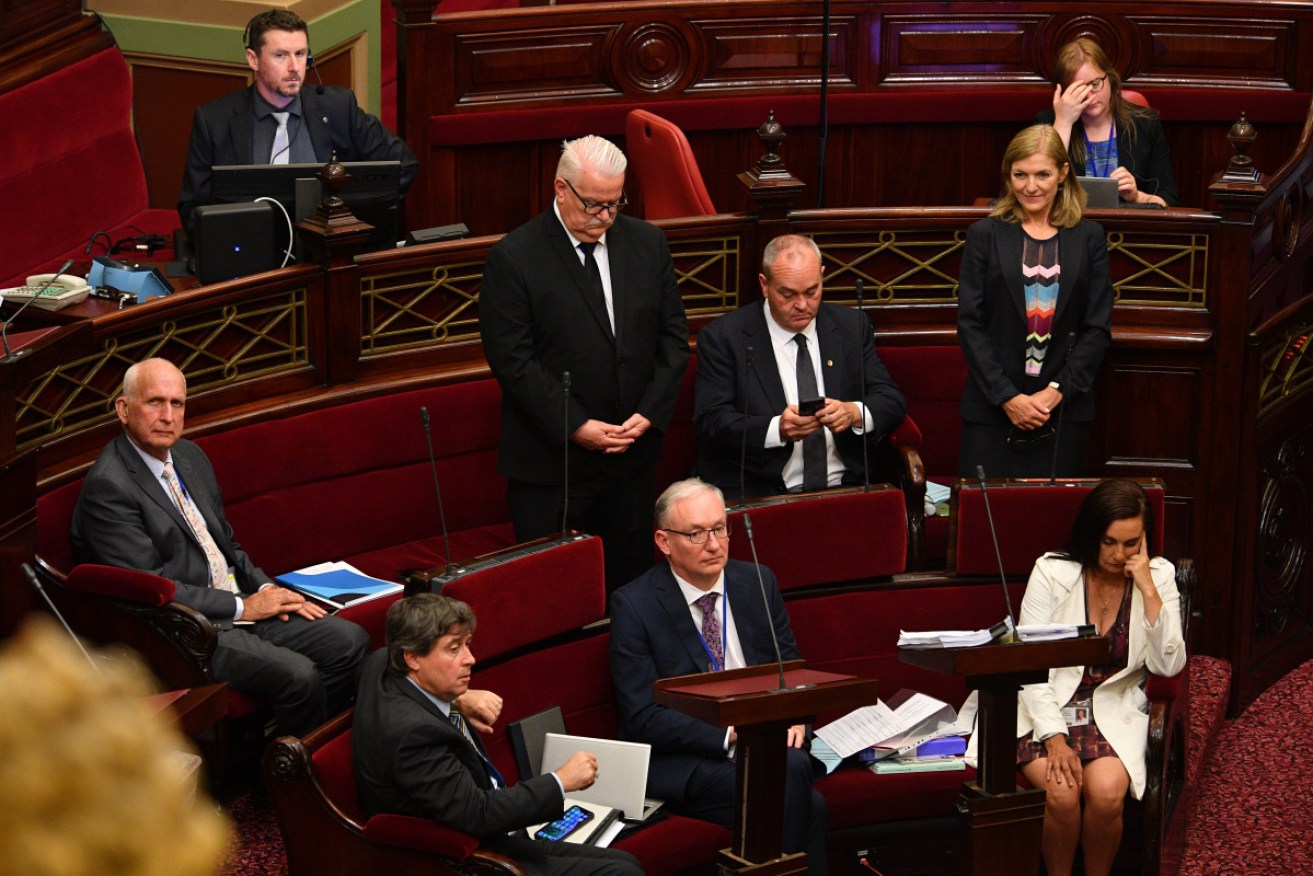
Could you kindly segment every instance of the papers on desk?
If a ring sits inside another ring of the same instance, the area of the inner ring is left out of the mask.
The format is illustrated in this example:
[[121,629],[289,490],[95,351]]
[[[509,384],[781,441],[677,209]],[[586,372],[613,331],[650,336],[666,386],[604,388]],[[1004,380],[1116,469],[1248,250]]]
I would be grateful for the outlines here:
[[1007,618],[989,628],[972,631],[936,631],[916,632],[900,631],[898,647],[923,649],[932,648],[957,648],[978,646],[1006,638],[1012,628]]
[[339,561],[322,563],[277,576],[277,581],[334,609],[346,607],[404,591],[403,583],[389,582],[366,575],[348,563]]
[[815,733],[839,758],[845,758],[867,749],[874,749],[878,759],[911,751],[926,741],[943,736],[969,734],[974,718],[974,709],[959,716],[951,706],[930,696],[904,689],[891,698],[888,705],[881,701],[872,706],[860,708],[823,727],[816,729]]
[[1094,625],[1088,624],[1056,624],[1047,624],[1018,625],[1017,630],[1018,634],[1022,641],[1032,642],[1056,640],[1079,637],[1083,635],[1094,635],[1095,631]]

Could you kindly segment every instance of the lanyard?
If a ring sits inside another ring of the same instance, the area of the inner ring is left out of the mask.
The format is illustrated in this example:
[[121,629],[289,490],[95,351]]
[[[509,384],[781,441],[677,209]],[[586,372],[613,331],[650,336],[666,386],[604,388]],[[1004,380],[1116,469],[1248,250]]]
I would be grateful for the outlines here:
[[1098,165],[1095,159],[1093,147],[1082,124],[1082,135],[1085,141],[1087,162],[1087,169],[1091,176],[1109,178],[1112,170],[1119,166],[1115,119],[1110,126],[1108,138],[1106,142],[1108,146],[1107,162],[1104,166],[1105,173],[1098,173]]
[[[727,635],[728,621],[727,598],[727,586],[722,593],[722,617],[721,621],[722,647],[721,653],[723,657],[727,655]],[[722,671],[725,667],[717,660],[707,644],[699,628],[697,631],[701,645],[709,659],[709,665],[712,671]]]

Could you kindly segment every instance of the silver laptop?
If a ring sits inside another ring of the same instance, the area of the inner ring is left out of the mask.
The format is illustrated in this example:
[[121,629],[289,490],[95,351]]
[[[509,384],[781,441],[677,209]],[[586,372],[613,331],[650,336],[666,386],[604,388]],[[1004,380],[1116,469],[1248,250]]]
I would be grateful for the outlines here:
[[569,792],[570,798],[620,809],[627,820],[643,820],[662,805],[662,801],[647,799],[645,794],[650,756],[650,745],[646,744],[589,737],[583,737],[549,732],[545,736],[539,774],[556,770],[578,751],[587,751],[597,756],[599,772],[597,781],[588,789]]
[[1087,194],[1087,208],[1102,209],[1109,209],[1121,206],[1121,200],[1118,193],[1118,184],[1116,179],[1084,176],[1079,179],[1080,184],[1085,190]]

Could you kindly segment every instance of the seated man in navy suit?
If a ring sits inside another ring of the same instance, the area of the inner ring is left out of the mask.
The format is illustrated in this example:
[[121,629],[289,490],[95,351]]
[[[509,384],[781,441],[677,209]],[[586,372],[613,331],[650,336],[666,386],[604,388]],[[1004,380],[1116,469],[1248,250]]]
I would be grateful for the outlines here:
[[[774,574],[761,568],[770,609],[768,615],[753,565],[728,559],[729,528],[722,491],[696,478],[673,483],[657,500],[655,543],[669,562],[658,565],[612,594],[610,664],[623,738],[652,745],[647,792],[681,814],[731,826],[735,788],[734,728],[722,729],[652,701],[652,684],[659,678],[776,662],[770,627],[773,627],[784,660],[800,658]],[[812,785],[814,777],[812,757],[803,749],[806,727],[790,727],[783,844],[784,853],[807,852],[810,874],[826,874],[827,805]]]
[[[694,417],[699,441],[698,474],[732,496],[760,496],[863,484],[864,467],[874,463],[880,440],[904,420],[905,400],[876,353],[872,327],[865,312],[822,302],[822,254],[812,239],[799,235],[781,235],[765,246],[759,278],[764,301],[723,315],[706,326],[699,335]],[[809,399],[818,405],[814,411],[802,403]]]
[[501,699],[489,691],[470,690],[475,615],[466,603],[436,594],[421,594],[399,600],[387,610],[386,647],[366,660],[357,701],[351,744],[361,803],[368,814],[391,813],[434,819],[479,839],[489,849],[511,858],[530,874],[567,874],[579,876],[641,876],[643,869],[631,855],[622,851],[529,838],[523,827],[560,818],[566,793],[592,786],[598,771],[596,756],[579,751],[560,768],[508,787],[470,726],[487,733],[500,713]]

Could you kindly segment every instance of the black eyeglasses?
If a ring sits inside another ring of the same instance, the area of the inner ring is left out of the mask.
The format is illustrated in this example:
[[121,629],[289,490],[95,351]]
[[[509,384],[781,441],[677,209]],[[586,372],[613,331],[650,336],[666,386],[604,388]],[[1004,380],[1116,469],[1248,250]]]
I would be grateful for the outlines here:
[[707,543],[710,535],[714,534],[718,541],[724,541],[732,532],[731,524],[727,521],[722,524],[713,528],[688,531],[683,531],[666,528],[662,531],[681,535],[687,538],[692,544],[699,545]]
[[1088,80],[1087,84],[1088,84],[1092,92],[1097,92],[1101,90],[1107,81],[1107,75]]
[[628,205],[627,197],[623,190],[620,200],[607,203],[596,203],[585,200],[568,180],[564,180],[571,191],[580,202],[584,212],[589,216],[598,217],[605,211],[609,211],[613,216]]

